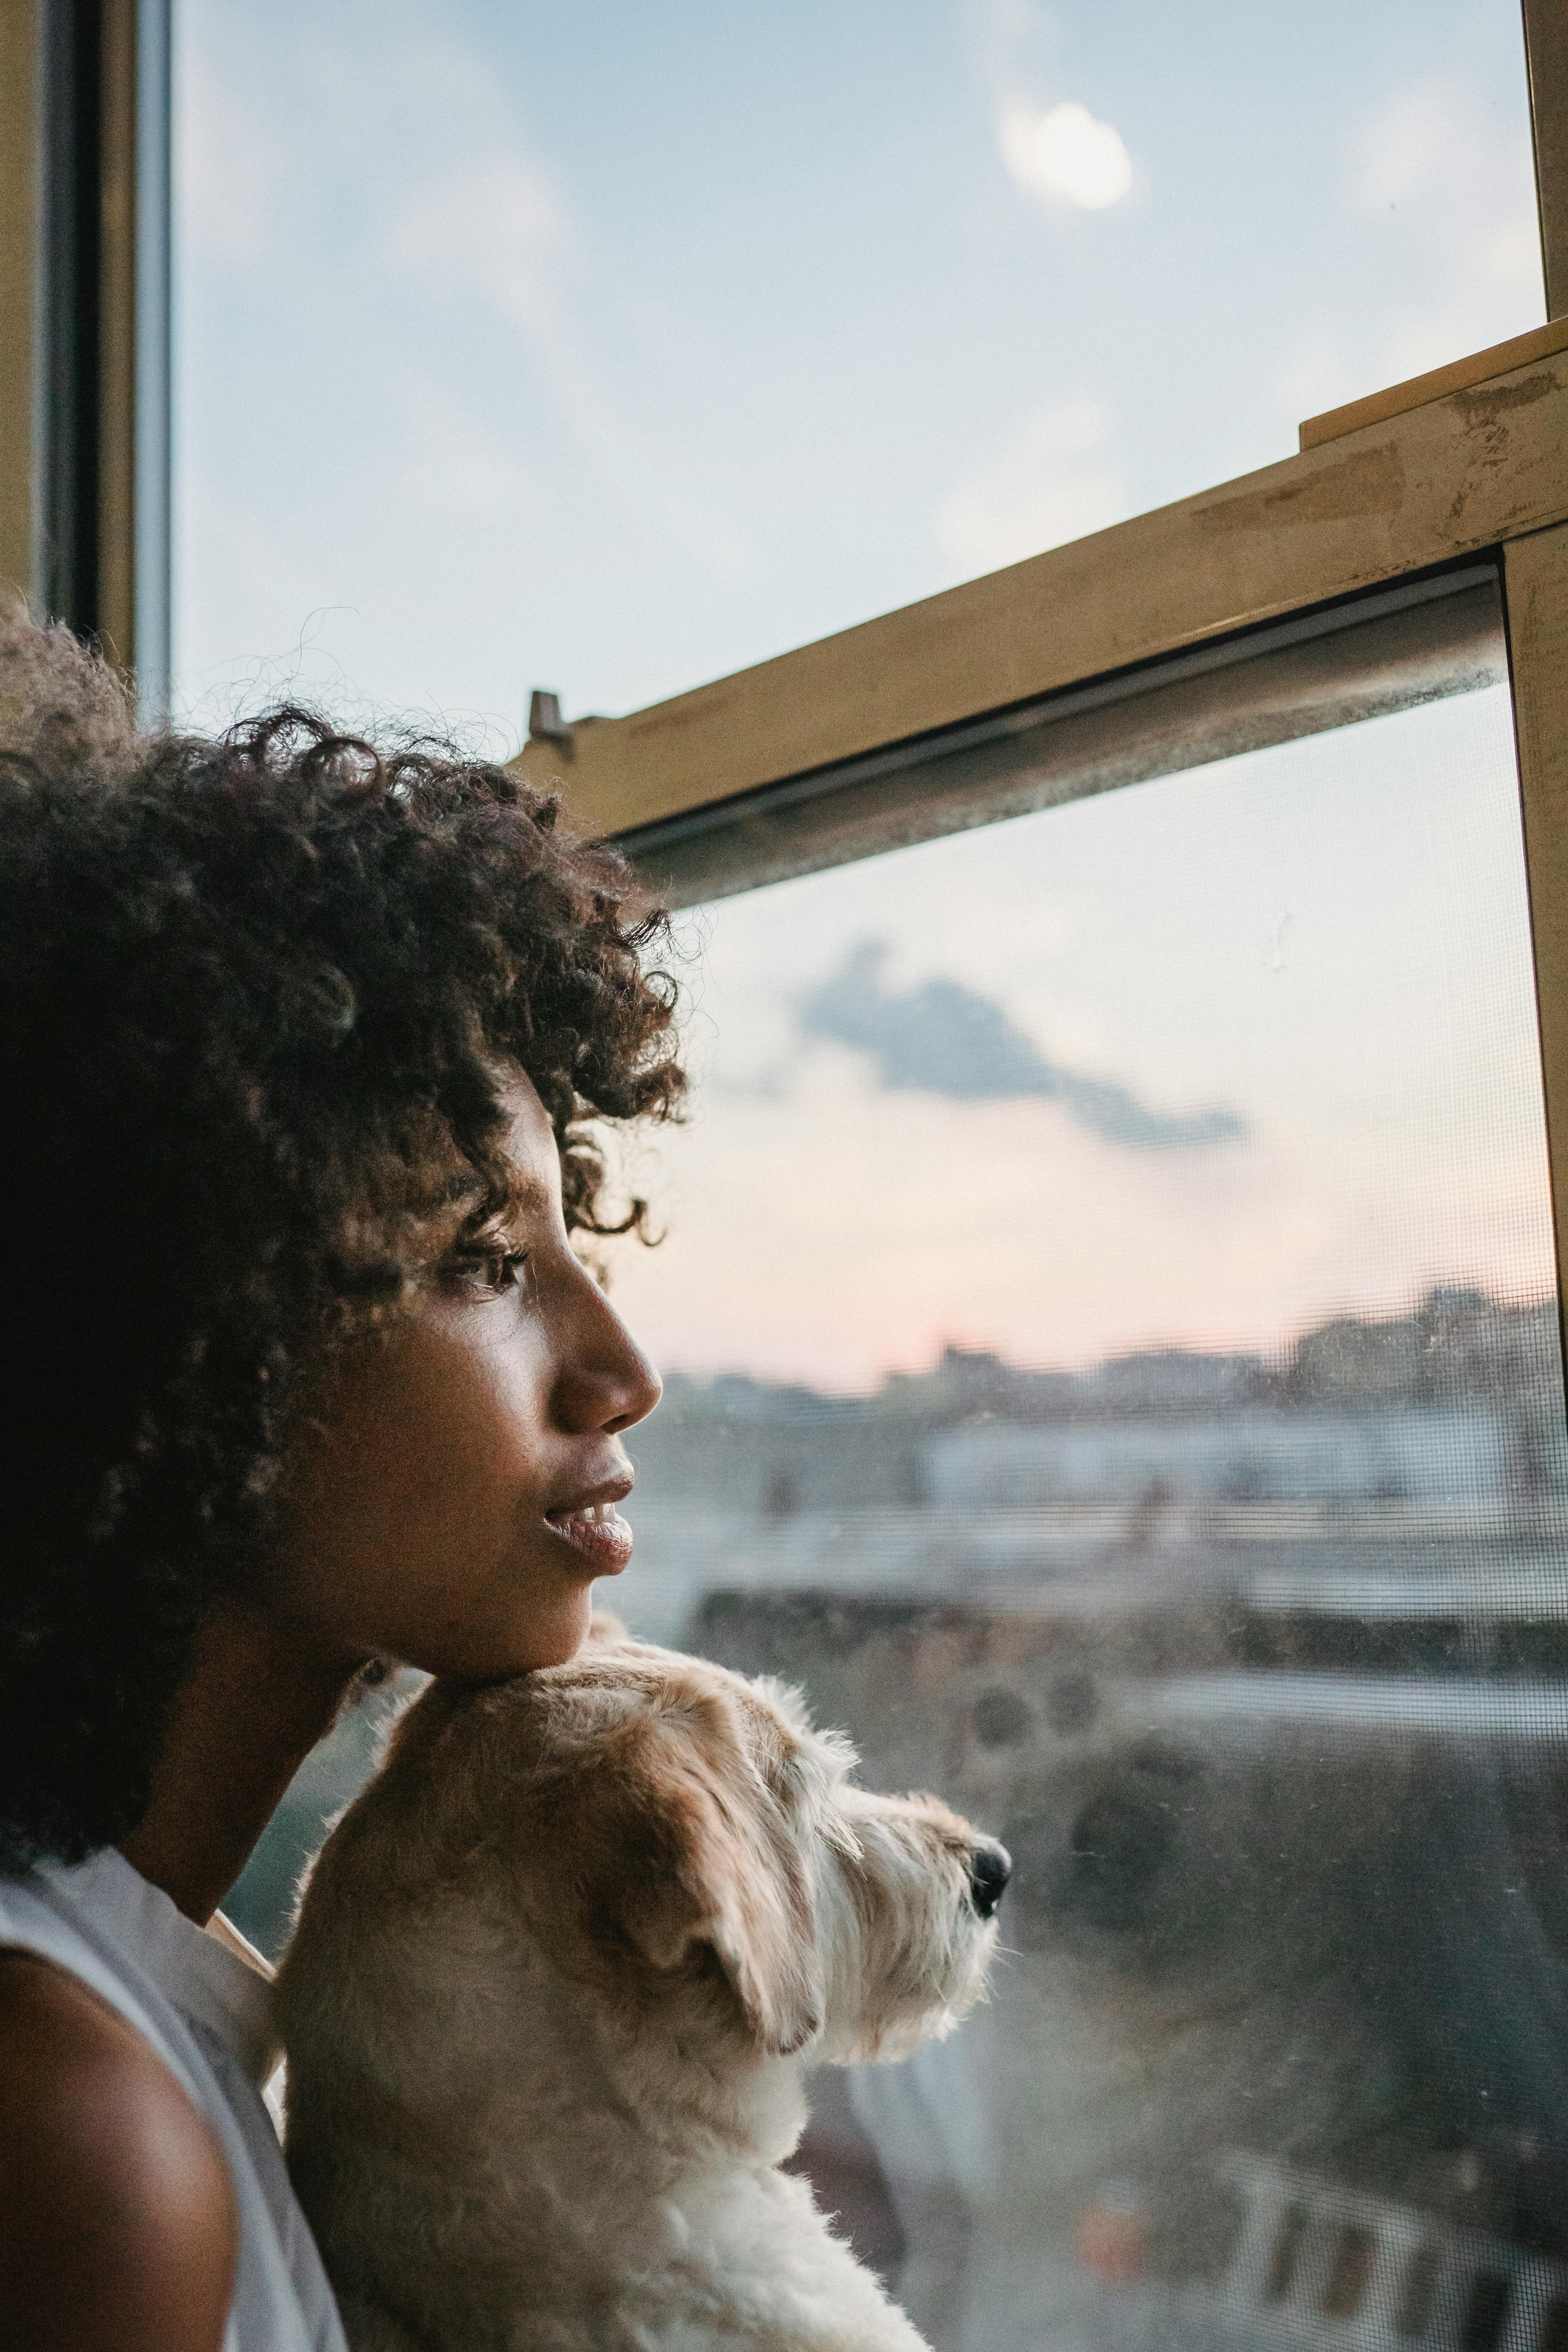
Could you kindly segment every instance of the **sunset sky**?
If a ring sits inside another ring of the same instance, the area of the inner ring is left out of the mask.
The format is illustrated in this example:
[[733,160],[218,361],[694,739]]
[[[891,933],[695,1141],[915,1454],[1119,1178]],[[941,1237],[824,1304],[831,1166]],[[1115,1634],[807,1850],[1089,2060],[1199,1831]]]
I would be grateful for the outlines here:
[[1500,688],[725,901],[693,919],[691,1050],[701,1081],[692,1125],[646,1151],[636,1169],[668,1226],[660,1249],[623,1248],[613,1269],[616,1302],[664,1365],[692,1370],[742,1370],[853,1390],[927,1363],[947,1339],[1056,1367],[1155,1344],[1274,1349],[1330,1313],[1402,1313],[1435,1282],[1477,1282],[1517,1300],[1546,1292],[1552,1265],[1538,1051],[1509,706]]

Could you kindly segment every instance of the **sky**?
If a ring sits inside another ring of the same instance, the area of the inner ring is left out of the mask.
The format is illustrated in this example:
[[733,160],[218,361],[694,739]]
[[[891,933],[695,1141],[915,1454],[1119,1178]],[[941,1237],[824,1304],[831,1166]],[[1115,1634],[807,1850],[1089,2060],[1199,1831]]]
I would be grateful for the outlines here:
[[[1291,453],[1300,418],[1540,323],[1543,311],[1517,0],[793,0],[780,8],[619,0],[182,0],[176,14],[175,659],[177,703],[209,724],[287,689],[357,720],[431,716],[504,756],[520,742],[531,688],[557,690],[568,715],[626,711]],[[867,1388],[952,1339],[1056,1365],[1154,1343],[1274,1348],[1330,1311],[1402,1312],[1437,1279],[1538,1297],[1552,1279],[1526,922],[1507,700],[1493,692],[727,901],[687,929],[699,1115],[647,1165],[670,1241],[616,1265],[617,1295],[662,1361]]]
[[949,1341],[1058,1369],[1148,1346],[1279,1349],[1331,1315],[1407,1313],[1436,1283],[1475,1284],[1519,1303],[1548,1294],[1554,1276],[1527,904],[1508,693],[1499,687],[721,901],[688,920],[688,1049],[700,1083],[690,1125],[639,1150],[627,1172],[658,1205],[667,1236],[657,1249],[618,1246],[611,1295],[658,1362],[698,1374],[741,1370],[847,1391],[872,1390],[889,1369],[921,1370]]
[[176,670],[183,706],[210,719],[289,687],[357,715],[433,712],[510,751],[534,685],[557,689],[568,715],[633,709],[1289,453],[1301,417],[1539,323],[1543,315],[1517,0],[1223,0],[1175,9],[1158,0],[795,0],[774,8],[631,0],[182,0],[176,14]]

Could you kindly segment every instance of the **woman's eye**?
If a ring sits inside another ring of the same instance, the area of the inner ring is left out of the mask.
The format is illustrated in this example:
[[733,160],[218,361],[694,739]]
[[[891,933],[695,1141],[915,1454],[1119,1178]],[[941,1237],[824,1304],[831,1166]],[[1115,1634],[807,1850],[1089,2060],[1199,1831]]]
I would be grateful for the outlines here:
[[456,1271],[459,1282],[475,1292],[498,1295],[517,1286],[526,1262],[526,1252],[497,1250],[461,1258],[457,1263]]

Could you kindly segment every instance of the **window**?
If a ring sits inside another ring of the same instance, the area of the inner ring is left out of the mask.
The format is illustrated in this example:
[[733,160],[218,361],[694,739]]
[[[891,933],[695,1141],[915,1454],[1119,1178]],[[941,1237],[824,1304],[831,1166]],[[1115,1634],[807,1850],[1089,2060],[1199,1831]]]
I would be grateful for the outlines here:
[[[1562,1929],[1568,1724],[1568,1444],[1516,759],[1495,590],[1487,583],[1419,611],[1430,646],[1380,716],[726,898],[702,909],[697,1117],[662,1149],[669,1240],[616,1261],[621,1305],[670,1372],[665,1406],[638,1436],[637,1565],[611,1601],[653,1636],[804,1684],[820,1717],[850,1728],[874,1786],[935,1786],[1013,1851],[1016,1870],[993,2002],[952,2042],[824,2084],[803,2160],[933,2343],[1019,2352],[1045,2341],[1257,2341],[1272,2316],[1315,2342],[1352,2320],[1383,2341],[1436,2264],[1474,2343],[1568,2283],[1553,2043],[1568,1990]],[[1341,694],[1373,657],[1351,626],[1335,636]],[[1321,641],[1263,656],[1272,678],[1310,658],[1329,706]],[[1250,662],[1231,677],[1231,724],[1265,681]]]
[[177,13],[176,666],[185,700],[218,711],[261,676],[352,701],[480,716],[510,751],[532,686],[558,688],[568,712],[629,710],[1287,455],[1300,418],[1537,325],[1543,317],[1521,22],[1515,0],[1322,0],[1310,10],[1218,0],[1176,10],[1148,0],[864,0],[731,9],[186,0]]

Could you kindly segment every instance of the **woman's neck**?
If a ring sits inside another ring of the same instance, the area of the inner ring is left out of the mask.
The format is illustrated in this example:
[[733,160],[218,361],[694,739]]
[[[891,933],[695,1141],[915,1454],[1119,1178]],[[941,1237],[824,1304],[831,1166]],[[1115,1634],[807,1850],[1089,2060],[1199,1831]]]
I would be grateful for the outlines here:
[[237,1878],[300,1762],[331,1726],[357,1669],[354,1663],[312,1658],[302,1645],[298,1626],[281,1624],[256,1609],[226,1603],[208,1619],[197,1634],[191,1667],[177,1692],[155,1766],[149,1808],[119,1849],[141,1874],[167,1893],[185,1916],[204,1927]]

